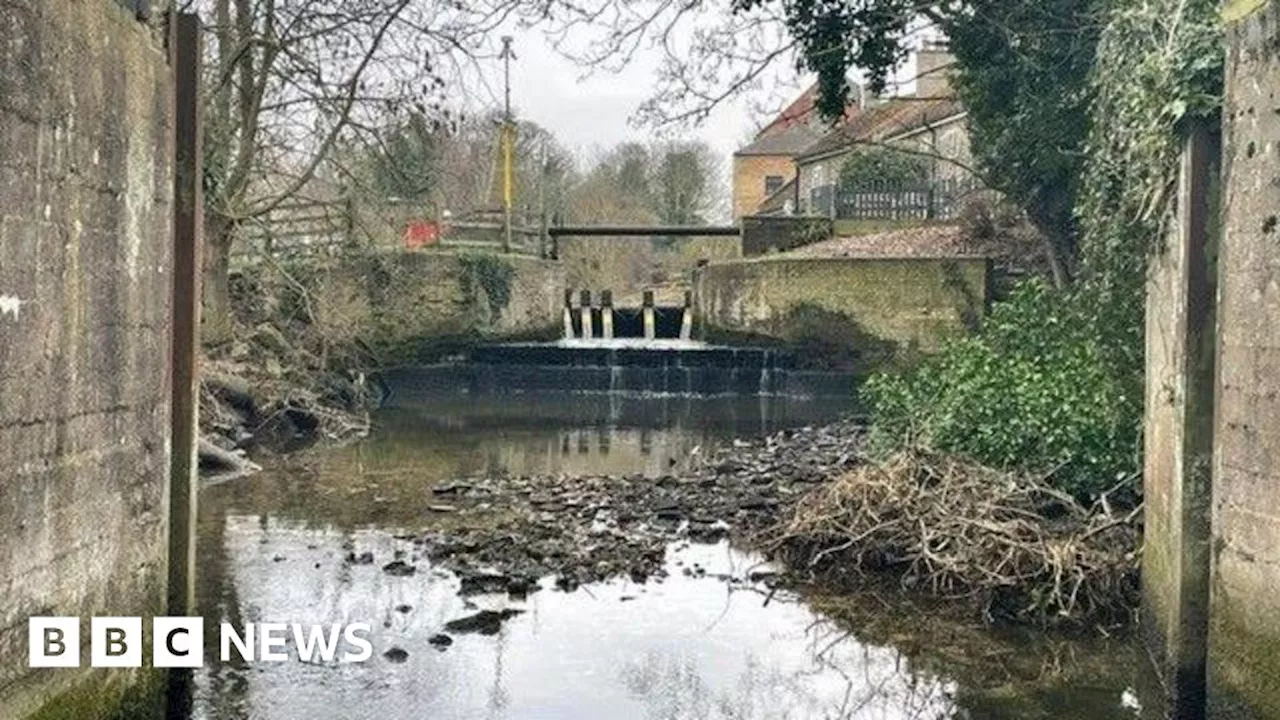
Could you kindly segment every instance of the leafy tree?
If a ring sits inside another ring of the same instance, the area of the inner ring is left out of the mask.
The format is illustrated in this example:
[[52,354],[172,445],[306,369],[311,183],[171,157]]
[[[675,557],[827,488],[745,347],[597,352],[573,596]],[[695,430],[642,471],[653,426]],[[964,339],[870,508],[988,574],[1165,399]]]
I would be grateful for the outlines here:
[[925,180],[928,175],[928,159],[919,155],[906,153],[883,147],[871,147],[857,150],[848,157],[841,167],[839,179],[840,189],[846,191],[886,185],[908,185]]
[[385,196],[421,202],[428,196],[436,179],[436,169],[439,140],[438,128],[424,116],[414,112],[408,120],[380,136],[370,153],[371,168],[374,190]]
[[[801,67],[817,73],[819,80],[818,109],[827,117],[840,117],[848,101],[850,68],[865,70],[873,89],[882,89],[890,72],[907,56],[909,29],[922,18],[933,23],[947,36],[956,59],[954,85],[969,114],[972,148],[984,181],[1022,207],[1048,241],[1046,248],[1057,284],[1065,284],[1075,259],[1077,226],[1073,213],[1082,168],[1083,144],[1090,128],[1088,78],[1098,41],[1097,0],[968,0],[959,3],[906,0],[869,0],[838,2],[802,0],[785,4],[786,25],[797,41]],[[744,12],[770,3],[766,0],[737,0],[735,7]]]

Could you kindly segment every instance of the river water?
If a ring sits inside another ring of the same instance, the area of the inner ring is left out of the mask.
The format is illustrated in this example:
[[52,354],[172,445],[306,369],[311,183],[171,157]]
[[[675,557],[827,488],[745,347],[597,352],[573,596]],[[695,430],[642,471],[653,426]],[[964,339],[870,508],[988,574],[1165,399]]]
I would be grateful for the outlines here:
[[[420,560],[418,573],[404,578],[382,572],[382,560],[414,552],[409,538],[452,520],[427,509],[433,484],[489,474],[669,474],[713,442],[831,419],[845,409],[838,404],[787,400],[525,395],[461,400],[379,413],[372,437],[348,447],[309,451],[272,464],[260,475],[204,488],[198,551],[201,614],[218,622],[369,623],[375,655],[366,663],[302,662],[293,647],[286,663],[219,664],[217,642],[206,643],[212,655],[197,676],[195,718],[220,719],[628,719],[681,720],[779,718],[1133,718],[1136,704],[1130,687],[1137,658],[1126,639],[1073,641],[1030,632],[991,632],[876,592],[848,601],[772,591],[750,577],[769,567],[760,556],[724,544],[671,546],[666,553],[671,575],[664,581],[638,584],[622,579],[562,592],[549,587],[520,601],[498,596],[459,597],[455,577]],[[444,650],[427,642],[450,620],[484,609],[521,609],[494,634],[457,634]],[[379,561],[362,566],[345,558],[370,551]]]

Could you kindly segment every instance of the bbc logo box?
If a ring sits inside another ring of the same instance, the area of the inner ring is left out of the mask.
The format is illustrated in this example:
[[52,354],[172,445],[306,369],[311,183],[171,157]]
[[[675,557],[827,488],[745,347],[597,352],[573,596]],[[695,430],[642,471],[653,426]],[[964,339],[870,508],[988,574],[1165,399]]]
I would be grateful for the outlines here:
[[[139,617],[92,617],[89,622],[90,667],[129,668],[142,667],[146,639],[143,632],[143,620]],[[81,665],[81,620],[77,617],[31,617],[29,621],[29,666],[33,668],[75,668]],[[204,624],[200,617],[154,617],[151,624],[151,648],[152,666],[158,668],[196,668],[202,666]]]

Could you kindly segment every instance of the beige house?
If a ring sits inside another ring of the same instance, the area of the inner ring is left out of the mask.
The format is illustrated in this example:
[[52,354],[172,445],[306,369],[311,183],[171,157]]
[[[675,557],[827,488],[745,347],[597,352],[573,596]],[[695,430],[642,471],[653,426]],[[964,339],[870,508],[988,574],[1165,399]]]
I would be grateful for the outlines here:
[[[733,221],[760,212],[767,199],[788,196],[782,192],[784,188],[794,188],[796,170],[795,157],[820,139],[827,129],[820,120],[815,106],[817,84],[810,87],[768,124],[758,132],[750,143],[736,152],[733,157]],[[856,106],[850,106],[850,117],[857,110]]]
[[852,154],[871,148],[901,148],[927,160],[929,180],[945,187],[960,187],[974,182],[966,110],[954,94],[949,79],[952,58],[941,45],[930,45],[916,54],[917,75],[915,92],[909,95],[871,101],[864,109],[796,155],[797,177],[793,203],[796,212],[806,214],[835,214],[835,196],[841,168]]

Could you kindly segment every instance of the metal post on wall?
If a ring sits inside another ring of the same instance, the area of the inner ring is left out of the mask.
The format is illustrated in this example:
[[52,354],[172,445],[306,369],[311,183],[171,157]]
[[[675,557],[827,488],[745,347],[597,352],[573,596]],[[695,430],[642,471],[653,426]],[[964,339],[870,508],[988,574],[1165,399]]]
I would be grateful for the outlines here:
[[[169,477],[167,611],[170,616],[194,616],[197,506],[198,380],[203,210],[201,125],[200,110],[201,52],[200,21],[196,14],[175,12],[169,15],[169,50],[174,82],[172,153],[173,161],[173,269],[170,374],[171,385],[170,472]],[[188,671],[173,671],[169,677],[169,708],[180,713],[190,702],[191,677]]]
[[654,291],[650,290],[644,290],[642,296],[642,316],[644,339],[653,341],[656,337],[656,321],[654,303],[655,305]]
[[589,290],[581,290],[580,306],[582,331],[582,338],[588,340],[593,338],[592,316],[591,295]]
[[614,335],[613,310],[613,299],[611,290],[603,290],[600,295],[601,315],[601,337],[607,340],[613,339]]

